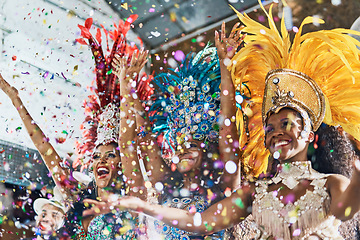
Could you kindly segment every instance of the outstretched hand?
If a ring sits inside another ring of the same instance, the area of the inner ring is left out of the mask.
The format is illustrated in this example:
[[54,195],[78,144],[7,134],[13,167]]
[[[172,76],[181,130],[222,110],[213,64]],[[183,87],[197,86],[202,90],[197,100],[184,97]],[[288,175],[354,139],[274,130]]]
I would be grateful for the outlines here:
[[131,57],[130,63],[128,63],[128,55],[121,57],[118,55],[115,56],[112,63],[114,74],[118,76],[119,79],[126,79],[124,78],[129,77],[133,78],[137,76],[148,60],[147,58],[149,51],[144,51],[142,50],[141,49],[139,53],[136,49]]
[[222,60],[227,58],[231,59],[235,54],[238,47],[243,39],[245,35],[241,35],[241,30],[243,27],[238,28],[240,24],[241,23],[236,23],[233,27],[231,32],[229,36],[227,37],[226,38],[225,27],[225,22],[223,22],[221,28],[221,33],[219,37],[219,31],[215,31],[215,47],[216,45],[218,55],[221,61]]
[[14,87],[13,87],[3,78],[1,74],[0,75],[0,87],[2,91],[8,95],[11,99],[16,96],[18,96],[18,90]]
[[136,197],[127,196],[121,197],[119,198],[114,195],[109,195],[111,196],[107,199],[103,199],[103,201],[98,201],[91,199],[86,199],[83,201],[93,207],[89,208],[83,212],[83,216],[88,216],[92,215],[95,216],[108,213],[114,211],[123,210],[127,209],[128,210],[138,211],[143,208],[144,201]]

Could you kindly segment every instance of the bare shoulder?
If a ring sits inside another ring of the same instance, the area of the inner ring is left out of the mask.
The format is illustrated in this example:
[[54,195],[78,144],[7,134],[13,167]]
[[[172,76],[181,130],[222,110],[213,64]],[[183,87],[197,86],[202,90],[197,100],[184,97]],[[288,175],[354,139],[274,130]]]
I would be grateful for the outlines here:
[[329,175],[327,178],[327,184],[326,182],[327,187],[330,191],[335,188],[339,189],[343,189],[347,187],[349,185],[350,181],[351,180],[342,175],[338,174],[329,174]]

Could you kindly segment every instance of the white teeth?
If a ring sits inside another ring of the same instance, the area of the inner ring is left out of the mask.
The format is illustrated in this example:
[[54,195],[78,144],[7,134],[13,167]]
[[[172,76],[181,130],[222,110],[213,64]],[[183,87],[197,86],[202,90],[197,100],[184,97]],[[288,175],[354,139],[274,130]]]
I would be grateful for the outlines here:
[[187,159],[181,159],[180,162],[184,162],[195,161],[193,159],[189,159],[185,158]]
[[280,142],[276,142],[274,146],[275,148],[283,145],[286,145],[290,142],[286,141],[278,141]]
[[109,171],[107,168],[103,167],[99,167],[97,170],[98,173],[106,174],[110,172]]

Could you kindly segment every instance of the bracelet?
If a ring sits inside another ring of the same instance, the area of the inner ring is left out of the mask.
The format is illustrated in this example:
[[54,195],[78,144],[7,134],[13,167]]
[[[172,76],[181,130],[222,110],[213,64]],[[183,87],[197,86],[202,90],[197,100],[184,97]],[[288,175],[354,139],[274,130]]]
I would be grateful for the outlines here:
[[148,130],[147,132],[144,126],[140,126],[140,132],[138,133],[137,134],[138,137],[143,138],[148,134]]

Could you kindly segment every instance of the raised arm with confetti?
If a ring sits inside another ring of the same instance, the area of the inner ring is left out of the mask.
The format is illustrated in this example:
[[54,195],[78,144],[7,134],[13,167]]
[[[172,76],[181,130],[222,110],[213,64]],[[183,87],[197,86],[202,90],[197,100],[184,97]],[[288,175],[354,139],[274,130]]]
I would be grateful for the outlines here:
[[235,88],[232,81],[230,72],[227,68],[236,52],[241,42],[241,33],[240,22],[234,25],[228,37],[226,36],[225,29],[225,23],[223,23],[221,27],[221,33],[219,37],[219,31],[215,31],[215,44],[219,58],[221,74],[221,93],[220,97],[221,101],[220,108],[221,114],[220,125],[219,148],[222,149],[220,158],[222,159],[225,165],[224,174],[222,178],[222,184],[227,187],[230,187],[232,191],[240,185],[240,172],[239,158],[240,154],[238,134],[233,134],[237,132],[236,121],[236,113],[237,109],[235,96],[236,98]]
[[137,125],[135,117],[136,113],[135,102],[139,101],[137,93],[137,81],[139,77],[140,70],[143,68],[147,61],[148,51],[139,50],[141,51],[139,52],[135,50],[130,60],[126,54],[121,58],[118,54],[113,60],[112,66],[115,74],[119,77],[121,103],[120,110],[120,120],[119,143],[120,153],[122,157],[122,164],[129,187],[129,195],[137,196],[143,199],[146,199],[146,190],[138,158],[137,149],[137,136],[135,132]]
[[15,87],[10,86],[10,84],[0,75],[0,87],[3,92],[6,93],[11,100],[25,126],[26,129],[32,141],[39,152],[42,158],[50,172],[55,183],[63,194],[66,195],[66,198],[71,201],[76,199],[72,192],[77,184],[77,181],[71,177],[71,174],[68,168],[63,168],[61,164],[62,160],[54,148],[48,140],[48,139],[37,123],[33,119],[27,110],[19,96],[18,91]]

